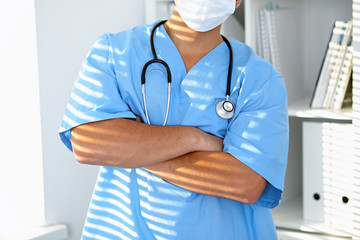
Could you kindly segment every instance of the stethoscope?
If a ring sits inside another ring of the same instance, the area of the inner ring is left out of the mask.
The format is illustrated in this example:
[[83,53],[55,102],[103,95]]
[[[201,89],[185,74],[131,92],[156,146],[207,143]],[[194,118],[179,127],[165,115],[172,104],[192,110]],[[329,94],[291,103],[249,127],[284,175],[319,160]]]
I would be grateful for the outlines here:
[[[153,59],[149,61],[144,65],[141,76],[142,92],[143,99],[146,118],[148,124],[151,124],[149,118],[146,101],[145,93],[146,71],[149,66],[154,63],[160,63],[165,68],[167,76],[168,87],[167,106],[165,118],[163,124],[164,127],[166,125],[169,113],[170,102],[171,88],[171,72],[169,67],[167,63],[162,60],[157,58],[157,56],[154,45],[154,36],[156,29],[168,20],[163,20],[165,21],[161,21],[155,25],[151,32],[150,40],[151,50],[153,55]],[[229,50],[229,64],[227,82],[226,96],[225,100],[220,100],[216,105],[216,111],[219,116],[224,119],[230,119],[234,116],[235,108],[234,104],[229,100],[230,95],[231,79],[232,75],[233,59],[232,47],[228,40],[223,36],[222,37],[227,46]]]

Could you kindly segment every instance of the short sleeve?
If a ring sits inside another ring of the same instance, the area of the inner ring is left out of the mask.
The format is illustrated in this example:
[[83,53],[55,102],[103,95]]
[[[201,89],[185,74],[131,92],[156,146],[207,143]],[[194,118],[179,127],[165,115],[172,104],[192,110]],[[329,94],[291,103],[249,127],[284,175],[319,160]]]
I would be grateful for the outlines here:
[[122,98],[119,90],[115,75],[114,62],[112,55],[112,50],[108,34],[103,34],[95,43],[90,50],[82,66],[77,79],[74,84],[70,99],[61,124],[59,134],[63,143],[72,151],[70,135],[70,130],[75,127],[83,124],[98,121],[117,118],[136,118]]
[[224,151],[234,156],[267,180],[268,184],[262,195],[255,204],[258,204],[264,207],[273,208],[278,205],[282,195],[288,152],[289,133],[287,103],[287,98],[285,88],[284,81],[280,74],[272,70],[269,77],[261,86],[252,88],[250,92],[242,91],[240,92],[237,104],[241,110],[237,109],[234,119],[229,124],[228,130],[224,139]]

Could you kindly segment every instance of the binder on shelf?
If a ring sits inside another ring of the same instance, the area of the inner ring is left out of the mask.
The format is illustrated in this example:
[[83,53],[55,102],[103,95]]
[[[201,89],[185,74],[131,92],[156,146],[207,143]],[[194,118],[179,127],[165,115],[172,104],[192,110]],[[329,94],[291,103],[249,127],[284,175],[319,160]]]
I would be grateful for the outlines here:
[[305,221],[324,223],[335,226],[345,226],[350,228],[353,221],[355,209],[353,204],[355,181],[355,174],[354,169],[355,165],[353,152],[354,146],[353,124],[329,123],[306,121],[302,123],[303,129],[303,217]]
[[303,126],[303,196],[303,216],[304,220],[314,222],[324,222],[325,218],[324,206],[324,189],[323,182],[324,176],[323,161],[322,150],[323,152],[322,132],[321,123],[317,123],[304,121],[302,124]]
[[352,28],[353,24],[352,21],[336,21],[334,25],[320,71],[318,77],[316,85],[310,105],[311,108],[340,109],[345,96],[341,93],[345,93],[348,85],[352,70],[352,59],[353,51],[351,46],[352,42]]

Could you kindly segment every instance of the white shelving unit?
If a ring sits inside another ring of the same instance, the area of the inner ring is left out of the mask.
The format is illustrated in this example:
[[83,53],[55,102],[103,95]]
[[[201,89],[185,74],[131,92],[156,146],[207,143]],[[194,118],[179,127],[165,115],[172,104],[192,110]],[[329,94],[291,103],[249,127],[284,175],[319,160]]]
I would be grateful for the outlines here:
[[[280,54],[282,48],[286,49],[285,58],[291,60],[285,62],[286,66],[281,66],[280,71],[284,77],[288,94],[290,129],[290,143],[288,165],[283,200],[279,206],[273,212],[276,228],[305,233],[313,233],[334,236],[338,238],[350,238],[355,237],[353,227],[339,226],[317,222],[306,221],[303,217],[303,198],[302,149],[302,125],[303,121],[322,122],[330,122],[351,124],[356,114],[351,108],[337,110],[309,109],[310,101],[326,48],[333,24],[337,20],[348,20],[352,18],[353,8],[353,0],[281,0],[272,2],[279,4],[281,11],[292,11],[292,16],[280,26],[281,30],[289,35],[283,35],[282,43],[279,47]],[[245,35],[246,43],[256,49],[256,29],[255,20],[258,9],[265,7],[269,1],[263,0],[245,0]],[[296,236],[282,239],[305,239]],[[301,41],[293,40],[295,35]],[[292,47],[287,46],[288,41]]]

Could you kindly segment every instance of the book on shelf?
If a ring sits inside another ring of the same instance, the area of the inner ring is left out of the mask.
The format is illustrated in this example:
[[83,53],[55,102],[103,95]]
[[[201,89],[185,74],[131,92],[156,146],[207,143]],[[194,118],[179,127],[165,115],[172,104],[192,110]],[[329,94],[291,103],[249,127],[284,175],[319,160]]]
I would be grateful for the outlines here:
[[[269,3],[261,7],[256,10],[256,53],[266,61],[271,63],[275,68],[283,77],[285,81],[286,90],[288,94],[288,103],[293,103],[303,97],[301,92],[303,77],[302,64],[298,61],[303,55],[303,48],[293,46],[301,46],[303,42],[302,38],[303,36],[299,30],[302,26],[302,17],[301,13],[297,8],[289,7],[282,7],[278,4],[269,2]],[[293,58],[297,56],[297,60]]]
[[352,73],[352,60],[353,56],[352,35],[353,21],[335,21],[327,48],[318,77],[316,85],[310,105],[311,108],[336,109],[342,108],[351,77]]
[[280,63],[279,56],[278,43],[277,39],[276,18],[275,14],[279,9],[279,7],[276,3],[275,8],[272,3],[273,2],[269,2],[266,7],[259,9],[256,14],[256,25],[257,47],[257,51],[260,56],[265,60],[269,62],[280,72]]
[[352,46],[349,46],[347,50],[339,77],[335,90],[333,99],[331,103],[331,108],[336,109],[340,109],[347,106],[351,105],[352,101],[352,78],[353,56],[353,51],[354,51]]

